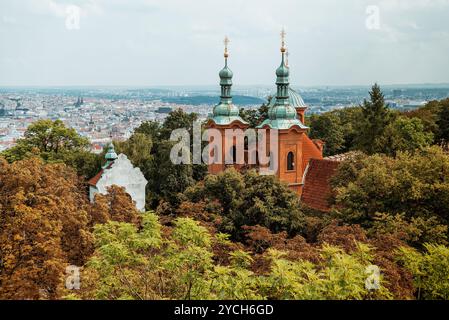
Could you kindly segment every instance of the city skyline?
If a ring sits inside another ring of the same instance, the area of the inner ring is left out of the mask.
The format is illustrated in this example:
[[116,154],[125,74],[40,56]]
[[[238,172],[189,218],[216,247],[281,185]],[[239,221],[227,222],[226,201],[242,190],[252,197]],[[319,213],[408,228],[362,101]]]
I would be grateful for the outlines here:
[[140,87],[183,86],[208,86],[216,84],[218,71],[222,66],[223,36],[228,35],[231,39],[229,64],[234,73],[234,86],[269,85],[274,84],[274,71],[279,62],[279,33],[282,27],[286,27],[293,86],[331,86],[368,85],[377,82],[383,85],[416,84],[449,84],[449,62],[445,55],[449,50],[449,27],[443,22],[449,11],[449,0],[433,0],[345,1],[316,1],[244,2],[229,1],[224,3],[197,1],[184,5],[185,1],[164,1],[138,0],[131,3],[125,1],[83,0],[27,0],[23,1],[2,1],[0,5],[0,34],[3,44],[0,60],[0,87],[29,86],[49,87],[70,86],[117,86]]

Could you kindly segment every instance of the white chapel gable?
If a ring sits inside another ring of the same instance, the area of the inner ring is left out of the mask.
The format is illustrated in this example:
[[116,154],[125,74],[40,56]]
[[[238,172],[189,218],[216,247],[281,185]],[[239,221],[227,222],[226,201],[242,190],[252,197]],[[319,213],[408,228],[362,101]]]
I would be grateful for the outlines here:
[[111,168],[105,169],[101,177],[97,182],[96,187],[99,193],[103,194],[107,194],[107,187],[114,185],[124,187],[126,191],[136,203],[137,210],[144,211],[145,205],[145,189],[147,181],[139,168],[133,166],[130,160],[124,154],[120,154],[116,160],[112,163]]

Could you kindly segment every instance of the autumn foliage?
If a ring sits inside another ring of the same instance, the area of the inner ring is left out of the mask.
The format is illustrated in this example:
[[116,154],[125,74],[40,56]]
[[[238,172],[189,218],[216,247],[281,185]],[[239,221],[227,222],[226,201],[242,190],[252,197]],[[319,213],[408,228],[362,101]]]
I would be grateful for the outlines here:
[[92,230],[94,223],[103,223],[111,220],[139,224],[140,216],[128,194],[121,188],[113,186],[108,195],[98,195],[96,204],[92,205],[88,202],[84,186],[78,178],[74,170],[63,164],[46,164],[39,158],[17,161],[10,164],[0,157],[0,299],[51,299],[60,298],[64,293],[64,280],[65,270],[68,265],[84,266],[94,249]]
[[0,275],[0,297],[5,298],[35,299],[40,298],[55,298],[59,296],[62,284],[61,277],[67,264],[75,264],[80,265],[84,263],[92,250],[92,236],[88,229],[89,217],[87,213],[87,203],[74,171],[61,164],[45,164],[37,158],[20,161],[9,164],[5,161],[0,159],[0,208],[1,212],[0,231],[0,258],[1,264]]

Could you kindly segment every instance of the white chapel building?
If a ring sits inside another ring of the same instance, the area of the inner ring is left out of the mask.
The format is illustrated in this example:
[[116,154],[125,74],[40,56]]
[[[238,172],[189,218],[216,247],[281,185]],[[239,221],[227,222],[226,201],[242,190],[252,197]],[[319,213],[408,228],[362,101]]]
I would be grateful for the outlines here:
[[91,202],[94,202],[95,194],[99,193],[103,194],[107,194],[107,187],[114,185],[124,187],[127,192],[135,203],[138,210],[145,211],[145,189],[147,181],[139,168],[133,166],[131,162],[126,155],[122,154],[117,155],[115,151],[112,143],[110,143],[108,150],[105,156],[106,162],[99,173],[91,179],[89,181],[89,197]]

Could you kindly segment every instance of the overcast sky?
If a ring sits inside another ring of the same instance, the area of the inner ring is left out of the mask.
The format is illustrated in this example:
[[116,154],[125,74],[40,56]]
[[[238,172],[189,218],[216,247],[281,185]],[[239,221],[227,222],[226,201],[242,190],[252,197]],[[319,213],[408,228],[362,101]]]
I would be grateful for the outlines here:
[[[280,30],[285,25],[290,56],[291,82],[298,86],[321,85],[348,85],[371,84],[376,81],[383,84],[428,83],[449,83],[449,0],[279,0],[275,1],[253,0],[163,0],[0,0],[0,86],[126,85],[134,86],[183,85],[212,85],[218,82],[218,72],[223,64],[223,39],[226,34],[231,39],[229,64],[234,73],[234,85],[274,84],[274,72],[280,61]],[[79,24],[77,20],[76,8],[80,9]]]

